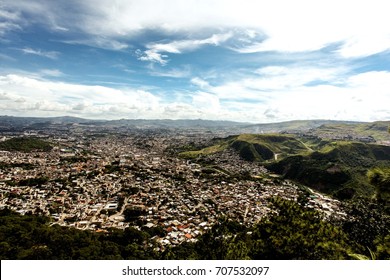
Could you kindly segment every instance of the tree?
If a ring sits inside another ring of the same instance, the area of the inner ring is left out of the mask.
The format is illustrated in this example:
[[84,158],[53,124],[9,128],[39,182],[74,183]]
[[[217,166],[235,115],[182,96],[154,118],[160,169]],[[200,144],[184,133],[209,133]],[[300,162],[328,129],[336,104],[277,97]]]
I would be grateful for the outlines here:
[[377,167],[377,168],[372,169],[367,172],[367,176],[371,184],[375,185],[376,186],[377,192],[377,196],[378,202],[384,204],[386,208],[390,208],[390,168],[381,168]]
[[324,220],[319,212],[306,209],[295,202],[277,198],[272,200],[273,213],[253,227],[247,227],[226,219],[222,219],[207,232],[200,237],[196,245],[183,244],[163,253],[164,259],[187,259],[191,258],[206,259],[349,259],[353,251],[347,235],[338,227]]
[[348,253],[351,249],[348,243],[348,239],[341,229],[325,221],[319,212],[306,209],[294,202],[277,198],[272,200],[273,210],[276,212],[270,218],[262,221],[255,227],[252,236],[252,244],[251,257],[254,259],[344,259],[349,258]]
[[345,204],[344,210],[349,217],[343,222],[342,227],[345,233],[347,233],[350,240],[356,244],[356,251],[367,256],[371,256],[373,252],[377,251],[376,247],[381,246],[383,251],[390,250],[390,244],[384,239],[389,235],[390,221],[390,217],[385,211],[384,206],[373,201],[371,201],[366,198],[359,198]]

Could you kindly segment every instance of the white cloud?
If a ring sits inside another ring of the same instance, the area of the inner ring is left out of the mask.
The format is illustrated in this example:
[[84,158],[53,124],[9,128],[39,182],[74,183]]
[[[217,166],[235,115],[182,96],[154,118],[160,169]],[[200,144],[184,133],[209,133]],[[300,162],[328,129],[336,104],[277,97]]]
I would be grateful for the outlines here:
[[259,74],[260,78],[255,78],[245,79],[244,83],[249,87],[262,90],[267,89],[272,89],[291,88],[315,82],[320,83],[328,82],[335,83],[342,83],[344,75],[350,70],[344,67],[324,67],[302,66],[297,66],[270,66],[261,68],[256,70],[255,73]]
[[[98,39],[114,40],[116,45],[111,47],[118,49],[125,48],[125,44],[120,41],[135,38],[144,32],[154,30],[166,35],[178,35],[182,38],[187,35],[197,39],[217,30],[227,32],[233,31],[238,44],[232,48],[241,52],[261,52],[265,51],[298,52],[317,50],[332,44],[340,44],[338,52],[342,57],[354,57],[365,56],[385,51],[390,49],[390,18],[388,14],[388,2],[383,0],[359,1],[354,2],[333,0],[323,1],[301,0],[292,1],[280,0],[269,1],[237,0],[167,0],[163,1],[155,0],[132,1],[122,0],[88,0],[82,1],[74,0],[64,1],[34,0],[4,0],[2,16],[5,20],[0,26],[0,33],[10,29],[20,27],[20,25],[40,23],[56,31],[84,33],[89,37],[97,38],[95,43],[102,45]],[[188,48],[185,41],[151,46],[150,51],[142,57],[164,64],[165,59],[158,54],[181,52],[180,48]],[[20,14],[29,15],[24,20],[20,18]]]
[[232,33],[228,33],[220,34],[215,34],[205,39],[201,39],[181,40],[173,41],[169,43],[153,43],[146,45],[147,49],[146,51],[142,52],[138,49],[137,52],[138,59],[144,61],[157,62],[165,66],[168,61],[167,56],[161,53],[171,53],[178,54],[195,50],[199,48],[204,45],[212,45],[217,46],[226,41],[232,37]]
[[[43,111],[49,111],[57,115],[64,115],[76,112],[78,115],[88,117],[98,116],[119,117],[126,117],[126,113],[134,113],[135,108],[139,116],[149,114],[153,115],[153,111],[158,111],[160,99],[154,95],[146,91],[134,89],[115,89],[107,87],[97,86],[90,86],[58,82],[55,82],[17,75],[8,75],[4,76],[0,76],[0,86],[5,92],[0,95],[0,98],[6,101],[1,104],[0,109],[6,111],[13,112],[18,115],[22,112],[28,115],[42,114]],[[113,112],[113,108],[116,108],[117,113]]]
[[[390,72],[384,71],[374,71],[358,74],[350,74],[346,69],[340,68],[292,68],[272,66],[258,69],[256,72],[260,77],[241,78],[223,83],[219,85],[203,87],[201,83],[196,83],[200,88],[217,97],[221,111],[240,112],[239,118],[248,121],[266,122],[296,119],[335,119],[369,121],[390,119]],[[312,84],[318,80],[322,82]]]
[[27,48],[17,49],[23,52],[24,54],[28,54],[40,56],[52,59],[57,59],[60,53],[55,51],[45,51],[38,49],[34,49],[26,47]]
[[209,111],[213,111],[215,113],[219,112],[220,106],[219,98],[215,95],[205,92],[196,92],[192,97],[192,104],[197,108]]
[[13,30],[20,30],[21,28],[20,24],[17,22],[20,22],[20,13],[16,11],[11,11],[4,9],[3,5],[0,2],[0,35],[2,36],[9,32]]
[[[5,20],[18,20],[20,18],[20,14],[17,12],[13,12],[5,10],[1,9],[3,10],[0,10],[0,19]],[[1,5],[0,3],[0,8],[2,8]]]
[[9,22],[0,22],[0,35],[3,35],[10,31],[15,30],[21,29],[21,27],[17,24]]
[[258,21],[251,17],[253,13],[244,13],[248,18],[246,22],[249,26],[253,26],[262,31],[265,36],[263,40],[254,41],[234,50],[244,53],[249,53],[270,51],[289,52],[302,52],[318,50],[332,44],[340,44],[338,53],[344,57],[355,57],[366,56],[389,50],[390,29],[388,28],[390,21],[386,11],[386,1],[355,1],[353,5],[345,1],[283,1],[282,0],[269,2],[265,6],[263,2],[258,2]]
[[169,56],[161,54],[153,50],[147,50],[143,52],[141,50],[137,50],[136,53],[137,56],[139,60],[144,61],[155,62],[159,63],[164,66],[165,65],[166,65],[168,61],[166,58]]
[[0,93],[0,100],[12,100],[12,98],[11,95],[10,97],[8,93],[4,92],[2,93]]
[[195,85],[200,87],[202,89],[206,89],[210,87],[210,85],[207,81],[202,79],[198,77],[196,77],[191,79],[191,83]]
[[38,72],[43,76],[54,77],[60,77],[64,75],[65,74],[60,71],[61,70],[55,69],[43,69]]
[[82,111],[91,106],[92,104],[88,102],[84,101],[79,103],[78,103],[73,106],[72,109],[72,110],[77,111]]
[[189,66],[186,66],[181,68],[165,69],[156,69],[152,68],[152,69],[149,73],[150,75],[159,77],[178,78],[184,78],[189,76],[191,72]]
[[62,42],[67,44],[78,45],[84,45],[101,48],[101,49],[114,50],[119,51],[124,50],[130,47],[130,45],[126,43],[120,41],[113,38],[104,38],[100,36],[96,36],[91,38],[83,39],[64,40],[60,42]]
[[[336,83],[312,85],[308,86],[305,79],[291,86],[283,84],[271,87],[263,83],[255,83],[256,88],[244,78],[231,81],[215,86],[206,84],[203,89],[171,96],[168,103],[161,92],[158,96],[148,91],[131,88],[115,88],[56,82],[18,75],[10,75],[0,76],[0,86],[3,90],[0,94],[0,110],[3,114],[47,116],[74,115],[82,117],[115,119],[122,118],[187,118],[220,119],[240,121],[261,122],[281,121],[295,119],[338,119],[368,121],[390,119],[390,72],[384,71],[373,71],[344,77],[343,85]],[[268,67],[258,69],[259,80],[264,75],[275,78],[286,75],[287,68]],[[202,85],[202,80],[198,80],[198,86]],[[192,83],[197,84],[196,79]]]
[[248,75],[221,83],[218,85],[212,86],[205,80],[196,77],[191,79],[191,83],[197,86],[201,89],[214,94],[222,100],[250,100],[260,102],[266,102],[281,92],[286,92],[291,91],[303,86],[311,88],[315,85],[327,83],[341,86],[345,84],[346,75],[350,69],[343,67],[318,67],[308,66],[304,67],[292,66],[268,66],[254,70],[254,75]]
[[248,120],[248,114],[241,112],[231,111],[225,108],[221,108],[217,110],[212,110],[212,108],[202,108],[195,106],[191,104],[180,102],[171,102],[173,103],[167,104],[163,107],[164,109],[161,113],[165,118],[176,119],[198,119],[221,120],[244,121]]
[[25,0],[20,0],[16,1],[12,0],[3,0],[1,4],[3,9],[9,14],[13,14],[14,16],[8,18],[8,22],[18,25],[21,28],[33,24],[39,23],[45,26],[47,26],[54,31],[61,32],[68,31],[69,29],[65,27],[76,23],[77,21],[73,19],[78,17],[77,13],[81,11],[81,7],[76,8],[75,11],[68,13],[66,10],[74,8],[76,3],[68,2],[69,6],[64,3],[59,2],[55,3],[47,0],[37,0],[33,1]]

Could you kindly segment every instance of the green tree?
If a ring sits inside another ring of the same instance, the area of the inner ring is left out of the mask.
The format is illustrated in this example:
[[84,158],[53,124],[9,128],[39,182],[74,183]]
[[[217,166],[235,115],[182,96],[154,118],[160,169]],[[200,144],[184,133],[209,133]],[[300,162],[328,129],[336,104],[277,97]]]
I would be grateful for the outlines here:
[[256,225],[252,235],[252,240],[253,244],[250,256],[254,259],[344,259],[349,258],[348,253],[351,249],[348,243],[348,239],[341,229],[325,221],[319,212],[312,210],[308,210],[296,203],[291,201],[276,198],[272,200],[273,210],[276,212],[270,218],[262,221]]
[[[390,217],[386,212],[383,205],[377,203],[366,198],[359,198],[345,204],[344,209],[348,216],[348,218],[343,222],[342,227],[345,233],[347,233],[350,240],[356,244],[355,248],[358,253],[371,257],[372,253],[376,251],[376,247],[380,246],[382,251],[384,252],[390,248],[390,245],[385,237],[389,235],[390,221]],[[386,255],[382,254],[380,255],[383,257]]]
[[378,202],[384,204],[386,208],[390,208],[390,168],[381,168],[377,167],[372,169],[367,172],[367,176],[371,184],[375,185],[376,186],[377,196]]

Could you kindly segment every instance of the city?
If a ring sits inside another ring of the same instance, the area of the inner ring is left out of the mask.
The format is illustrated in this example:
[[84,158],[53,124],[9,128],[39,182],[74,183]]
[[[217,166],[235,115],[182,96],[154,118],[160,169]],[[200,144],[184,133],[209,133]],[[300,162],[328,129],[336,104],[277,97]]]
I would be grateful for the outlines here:
[[[186,241],[195,242],[197,237],[208,230],[223,216],[246,225],[253,225],[265,217],[270,211],[268,198],[275,196],[296,201],[303,191],[298,185],[286,180],[280,180],[277,175],[269,173],[266,169],[257,163],[244,161],[234,151],[228,150],[215,156],[209,155],[203,164],[179,157],[171,151],[194,142],[194,132],[180,132],[162,133],[158,131],[143,130],[133,131],[127,135],[112,132],[100,134],[82,129],[77,126],[69,130],[67,136],[58,136],[55,131],[48,131],[44,134],[33,132],[22,132],[19,136],[37,137],[53,144],[53,149],[48,152],[33,152],[29,153],[0,151],[0,161],[3,167],[0,172],[0,208],[7,207],[22,214],[37,214],[51,217],[52,223],[84,230],[103,232],[112,227],[123,229],[130,226],[137,228],[159,228],[165,234],[152,237],[163,248],[170,245],[174,246]],[[309,207],[317,209],[331,216],[344,217],[338,200],[311,191]],[[198,134],[196,138],[199,146],[217,135]],[[11,139],[15,136],[6,135],[1,141]]]

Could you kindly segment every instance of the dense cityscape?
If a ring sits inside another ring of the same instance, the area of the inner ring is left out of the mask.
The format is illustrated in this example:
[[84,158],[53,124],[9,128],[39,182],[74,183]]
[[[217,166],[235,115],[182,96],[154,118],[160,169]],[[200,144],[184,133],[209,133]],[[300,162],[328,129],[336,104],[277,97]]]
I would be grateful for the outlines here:
[[[201,145],[217,135],[207,134],[194,135],[195,131],[174,133],[145,130],[136,130],[126,134],[106,133],[98,134],[73,125],[69,130],[67,135],[56,135],[56,131],[48,131],[39,134],[35,131],[4,135],[1,140],[6,141],[17,136],[36,137],[53,144],[53,148],[46,152],[22,152],[0,151],[0,161],[3,167],[0,172],[1,208],[7,207],[22,214],[29,213],[50,216],[53,224],[100,232],[112,227],[123,229],[130,226],[137,228],[146,227],[150,228],[159,227],[168,233],[163,237],[155,236],[162,248],[167,245],[176,245],[186,241],[196,242],[196,237],[211,228],[222,215],[246,225],[253,225],[270,212],[268,198],[276,196],[296,201],[302,190],[294,183],[284,180],[279,180],[277,175],[271,174],[259,164],[243,160],[233,150],[228,150],[216,156],[208,156],[208,164],[201,164],[177,156],[172,150],[191,144]],[[309,206],[320,210],[329,215],[342,216],[338,201],[313,192]],[[126,217],[125,213],[130,213],[131,217]]]

